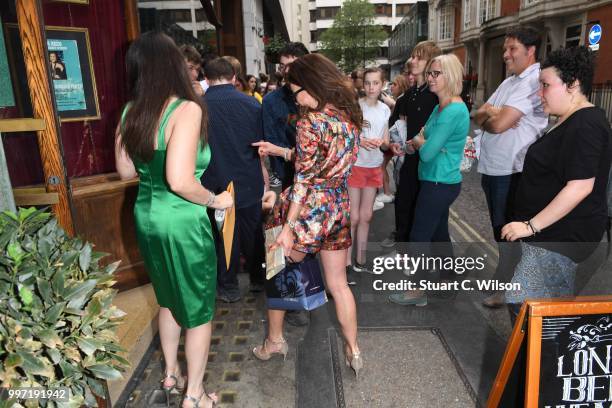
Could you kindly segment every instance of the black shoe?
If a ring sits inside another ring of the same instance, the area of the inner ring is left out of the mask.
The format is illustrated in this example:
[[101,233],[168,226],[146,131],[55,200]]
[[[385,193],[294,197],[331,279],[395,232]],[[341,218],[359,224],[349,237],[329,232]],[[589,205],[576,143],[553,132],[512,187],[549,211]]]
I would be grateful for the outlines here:
[[256,283],[251,282],[253,283],[250,283],[249,288],[250,292],[256,293],[263,292],[264,290],[264,284],[255,282]]
[[[347,285],[352,286],[358,285],[354,278],[353,274],[353,270],[352,266],[346,266]],[[330,297],[332,296],[330,295],[329,295]]]
[[216,299],[226,303],[233,303],[237,302],[241,300],[241,297],[239,293],[231,293],[218,291],[217,294]]
[[310,320],[309,315],[306,311],[296,311],[290,310],[285,313],[284,320],[289,324],[293,326],[300,327],[308,325]]

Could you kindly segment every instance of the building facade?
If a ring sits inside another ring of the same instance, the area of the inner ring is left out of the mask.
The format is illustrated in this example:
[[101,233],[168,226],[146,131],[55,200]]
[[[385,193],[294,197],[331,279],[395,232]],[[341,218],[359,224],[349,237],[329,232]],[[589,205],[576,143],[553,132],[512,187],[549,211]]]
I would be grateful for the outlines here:
[[303,44],[311,51],[310,34],[310,8],[310,0],[283,0],[281,4],[287,27],[288,34],[291,41],[304,43]]
[[612,59],[612,41],[606,41],[606,29],[612,26],[612,1],[608,0],[429,0],[429,37],[437,42],[445,52],[455,52],[464,64],[467,79],[475,86],[475,100],[478,105],[486,100],[507,75],[503,61],[503,45],[505,32],[514,25],[527,24],[540,30],[543,40],[539,55],[540,60],[545,58],[548,52],[557,48],[588,44],[588,33],[593,24],[601,24],[604,33],[599,47],[595,77],[595,91],[611,81],[612,75],[606,68]]
[[413,48],[417,43],[428,39],[428,5],[426,1],[419,1],[411,5],[407,13],[393,30],[389,39],[389,51],[390,77],[392,78],[396,75],[402,72],[405,62],[409,58]]
[[[319,40],[322,33],[333,25],[334,18],[341,8],[343,0],[311,0],[308,2],[309,18],[309,25],[310,37],[308,46],[311,51],[315,51],[319,49],[320,44]],[[389,0],[385,1],[377,0],[368,0],[374,5],[375,11],[375,24],[382,26],[390,35],[397,24],[398,25],[410,9],[411,5],[417,0]],[[381,47],[377,58],[375,64],[379,66],[389,64],[389,40],[386,40]]]
[[243,66],[243,74],[254,74],[269,71],[265,58],[263,37],[277,34],[288,40],[289,36],[285,19],[285,10],[291,11],[292,2],[285,0],[227,0],[220,1],[199,0],[138,0],[138,6],[142,31],[153,29],[162,29],[172,35],[178,43],[190,43],[203,52],[211,52],[221,55],[232,55],[239,59]]

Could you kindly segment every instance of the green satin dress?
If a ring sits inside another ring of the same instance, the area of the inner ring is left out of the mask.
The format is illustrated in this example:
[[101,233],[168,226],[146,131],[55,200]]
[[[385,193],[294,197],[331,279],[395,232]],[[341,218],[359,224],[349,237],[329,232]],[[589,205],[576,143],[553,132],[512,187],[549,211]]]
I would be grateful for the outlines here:
[[[138,194],[134,210],[138,243],[147,271],[152,282],[159,306],[170,309],[177,322],[183,327],[192,328],[208,322],[213,319],[215,302],[217,263],[214,242],[210,223],[205,207],[186,200],[171,191],[166,181],[165,171],[166,151],[164,133],[170,116],[183,100],[176,100],[168,106],[162,118],[157,136],[158,147],[151,162],[133,161],[140,178]],[[208,145],[198,150],[194,177],[199,180],[210,162],[211,153]]]

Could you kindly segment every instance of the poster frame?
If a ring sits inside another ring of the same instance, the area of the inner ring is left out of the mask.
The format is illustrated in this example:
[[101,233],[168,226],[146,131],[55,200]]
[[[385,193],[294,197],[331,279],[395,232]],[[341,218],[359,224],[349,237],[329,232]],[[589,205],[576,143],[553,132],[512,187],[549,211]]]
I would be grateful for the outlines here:
[[68,122],[97,120],[101,119],[97,90],[95,75],[88,29],[80,27],[50,26],[45,26],[46,40],[53,40],[60,36],[64,39],[71,39],[77,42],[79,56],[86,56],[86,61],[80,61],[81,69],[81,76],[83,81],[86,105],[81,115],[70,113],[75,111],[60,111],[56,103],[56,108],[61,122]]

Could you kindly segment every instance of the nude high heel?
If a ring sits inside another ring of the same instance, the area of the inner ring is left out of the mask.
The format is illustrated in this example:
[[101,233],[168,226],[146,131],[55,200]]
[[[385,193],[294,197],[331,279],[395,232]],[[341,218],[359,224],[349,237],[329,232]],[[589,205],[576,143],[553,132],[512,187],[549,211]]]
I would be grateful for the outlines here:
[[286,356],[288,352],[288,344],[284,338],[278,341],[272,341],[267,338],[264,341],[263,345],[255,347],[253,350],[253,354],[260,360],[265,361],[269,360],[275,354],[279,354],[283,356],[283,360],[286,360]]
[[357,380],[359,376],[359,372],[363,367],[363,359],[361,356],[361,352],[359,351],[352,353],[348,352],[345,348],[345,360],[347,367],[351,368],[355,374]]

